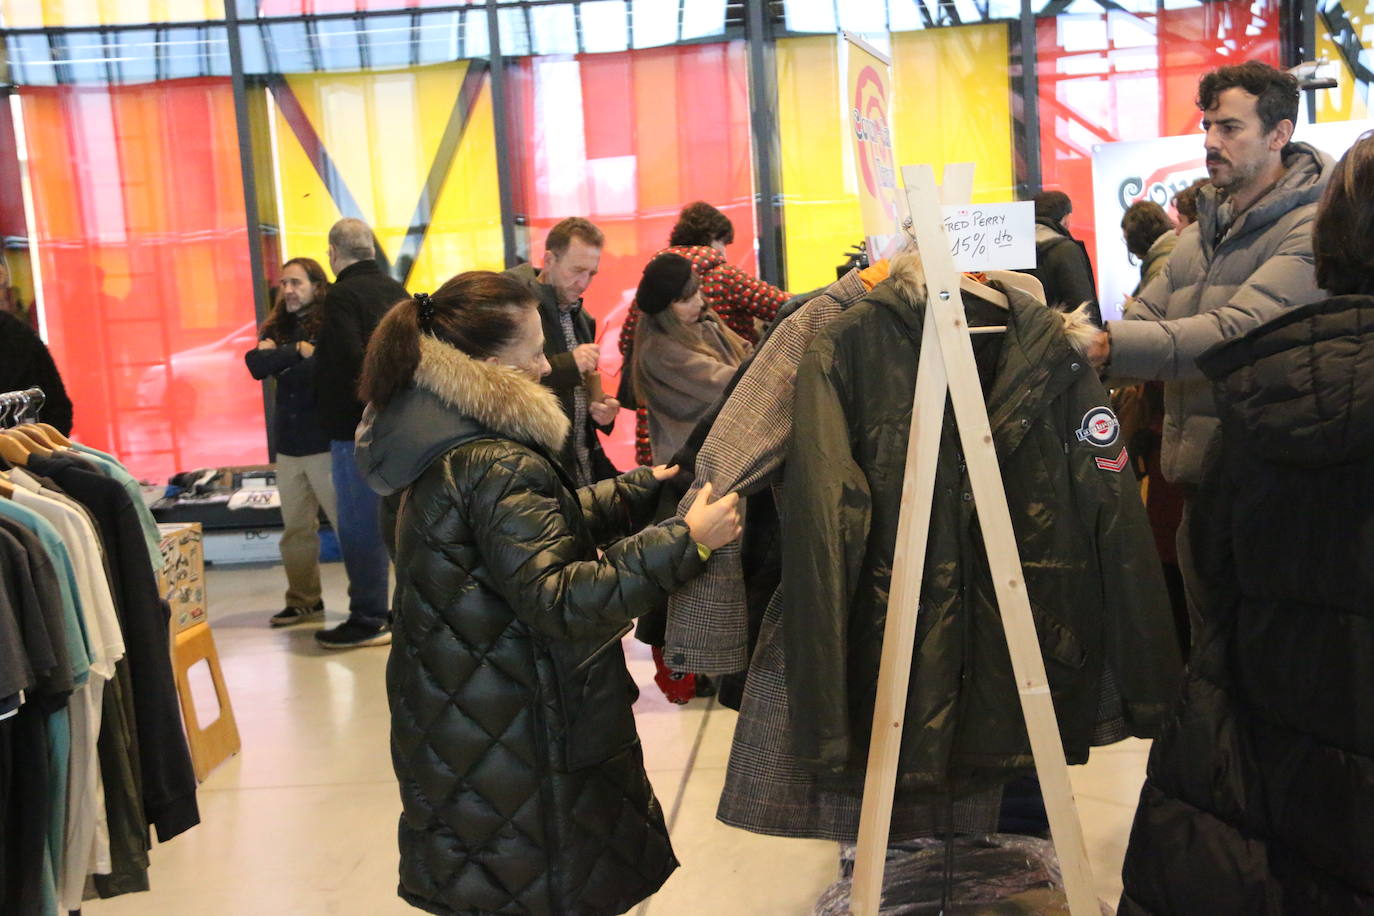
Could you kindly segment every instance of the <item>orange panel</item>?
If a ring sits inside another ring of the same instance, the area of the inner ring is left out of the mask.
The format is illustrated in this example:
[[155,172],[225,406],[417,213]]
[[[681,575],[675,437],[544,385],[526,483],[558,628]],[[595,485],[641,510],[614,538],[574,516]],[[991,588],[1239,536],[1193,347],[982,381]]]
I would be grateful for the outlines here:
[[230,81],[218,77],[126,86],[27,88],[21,94],[32,180],[43,295],[52,350],[74,401],[76,434],[89,444],[118,453],[136,474],[152,479],[203,466],[261,462],[266,456],[261,388],[248,382],[241,355],[253,344],[255,323],[244,204]]

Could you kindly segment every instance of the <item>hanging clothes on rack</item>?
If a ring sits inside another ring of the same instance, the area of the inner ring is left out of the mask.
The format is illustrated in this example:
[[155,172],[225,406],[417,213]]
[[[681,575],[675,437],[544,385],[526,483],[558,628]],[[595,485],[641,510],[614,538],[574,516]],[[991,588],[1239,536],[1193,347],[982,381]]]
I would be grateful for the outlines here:
[[88,664],[82,632],[76,628],[77,641],[69,643],[58,570],[34,534],[0,514],[0,762],[0,867],[0,912],[57,912],[57,879],[65,843],[68,711],[68,698],[86,682]]
[[[108,896],[148,889],[149,826],[156,825],[162,841],[198,823],[194,776],[184,736],[169,657],[168,610],[158,595],[152,554],[127,470],[109,455],[90,456],[52,428],[30,422],[4,428],[35,413],[44,396],[37,389],[0,395],[0,600],[0,636],[8,604],[16,621],[42,620],[49,651],[30,638],[22,658],[0,651],[0,779],[12,778],[18,757],[43,747],[44,767],[24,769],[24,781],[44,802],[5,807],[0,838],[0,912],[46,916],[78,909],[88,895]],[[65,689],[56,690],[35,672],[65,671]],[[36,819],[44,822],[43,843],[32,847]],[[23,868],[37,854],[41,859],[38,869]]]
[[[727,824],[763,834],[853,842],[857,835],[860,807],[859,786],[825,786],[796,762],[787,739],[789,722],[780,639],[782,606],[776,584],[761,590],[746,572],[738,543],[712,553],[705,573],[670,598],[665,657],[678,670],[724,673],[748,670],[736,733],[717,817]],[[725,405],[697,457],[695,484],[678,508],[685,514],[703,483],[710,481],[716,491],[753,493],[771,484],[778,491],[786,445],[793,425],[792,403],[798,363],[813,337],[888,276],[889,264],[885,260],[863,271],[854,269],[807,302],[772,331]],[[894,815],[894,836],[904,839],[933,834],[951,824],[962,832],[986,832],[995,828],[1000,794],[992,791],[951,805],[900,800]],[[750,605],[764,595],[758,649],[749,656]]]
[[[1006,324],[1006,333],[973,335],[973,346],[1067,758],[1072,763],[1085,763],[1090,745],[1157,733],[1176,690],[1180,667],[1168,602],[1148,526],[1105,391],[1079,350],[1094,329],[1081,313],[1061,316],[1013,285],[993,283],[1009,299],[1009,310],[964,296],[969,325]],[[783,600],[787,613],[783,636],[793,748],[806,767],[826,776],[862,779],[867,757],[925,308],[924,285],[916,258],[894,263],[893,278],[819,334],[799,366],[795,421],[784,500]],[[899,767],[899,789],[938,794],[996,785],[1034,765],[954,422],[947,420],[941,443],[915,653]]]

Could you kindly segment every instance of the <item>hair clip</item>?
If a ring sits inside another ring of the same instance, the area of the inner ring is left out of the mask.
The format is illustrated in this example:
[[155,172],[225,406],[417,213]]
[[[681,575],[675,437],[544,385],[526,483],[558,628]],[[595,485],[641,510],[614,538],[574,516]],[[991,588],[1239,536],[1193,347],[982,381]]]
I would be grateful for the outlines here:
[[430,294],[422,293],[416,293],[413,297],[417,305],[419,322],[424,325],[428,325],[432,320],[434,316],[434,308]]

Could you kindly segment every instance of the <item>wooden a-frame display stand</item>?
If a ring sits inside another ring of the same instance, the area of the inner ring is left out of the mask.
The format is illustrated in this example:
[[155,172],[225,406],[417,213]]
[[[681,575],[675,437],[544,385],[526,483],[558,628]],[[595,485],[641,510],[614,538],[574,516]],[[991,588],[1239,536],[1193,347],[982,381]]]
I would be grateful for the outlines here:
[[854,871],[851,911],[854,916],[877,916],[882,900],[883,876],[914,646],[924,563],[931,519],[937,460],[948,394],[952,402],[1024,716],[1061,871],[1069,912],[1075,916],[1100,913],[1024,580],[1023,572],[960,294],[960,281],[942,223],[940,204],[967,204],[972,196],[973,164],[946,165],[943,188],[938,188],[930,165],[903,167],[902,173],[926,282],[927,301],[902,492],[900,516]]

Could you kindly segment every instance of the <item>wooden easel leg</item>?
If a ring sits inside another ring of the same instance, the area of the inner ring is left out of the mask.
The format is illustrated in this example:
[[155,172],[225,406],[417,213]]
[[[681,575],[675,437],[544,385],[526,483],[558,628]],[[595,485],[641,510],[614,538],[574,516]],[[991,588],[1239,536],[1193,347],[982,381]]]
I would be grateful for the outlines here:
[[[897,542],[904,561],[895,561],[886,620],[853,879],[851,911],[856,916],[877,916],[881,903],[884,870],[915,639],[925,556],[929,533],[939,447],[948,390],[946,367],[938,346],[932,346],[921,354],[914,394],[912,423],[905,466]],[[927,311],[925,339],[934,342],[933,313]]]
[[[903,169],[927,287],[927,309],[904,483],[892,589],[885,632],[850,911],[857,916],[875,916],[878,912],[915,632],[946,390],[953,405],[1032,751],[1041,783],[1070,911],[1073,916],[1096,916],[1099,910],[1042,657],[1026,591],[1016,541],[959,291],[959,280],[939,217],[938,194],[929,165]],[[960,192],[971,185],[971,167],[946,171],[947,186]],[[933,360],[938,360],[939,386],[926,371]],[[939,410],[932,415],[918,413],[939,396]]]

